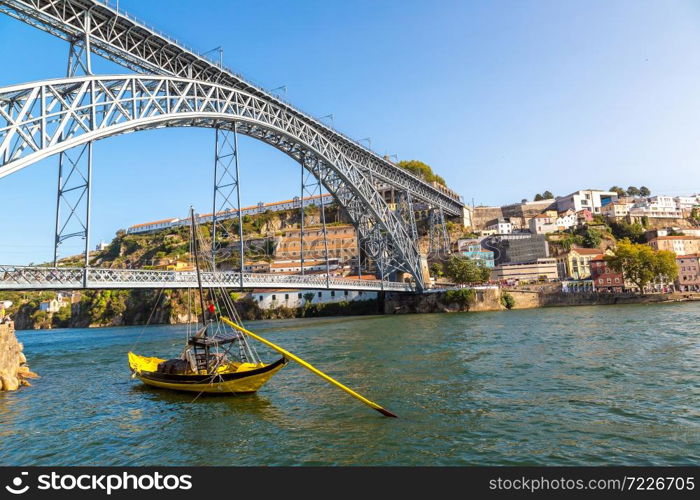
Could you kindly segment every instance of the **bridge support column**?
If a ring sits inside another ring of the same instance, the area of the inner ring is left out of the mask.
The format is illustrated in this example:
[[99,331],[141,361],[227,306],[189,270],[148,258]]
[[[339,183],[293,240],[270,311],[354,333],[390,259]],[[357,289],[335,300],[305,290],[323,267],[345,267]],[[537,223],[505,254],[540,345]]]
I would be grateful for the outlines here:
[[445,220],[443,208],[431,208],[429,215],[429,252],[431,256],[447,256],[450,252],[450,242]]
[[[327,236],[327,229],[325,213],[325,204],[323,198],[323,185],[324,175],[323,170],[318,168],[318,162],[313,160],[308,161],[305,156],[301,165],[301,198],[300,202],[302,206],[301,211],[300,250],[300,260],[301,274],[304,275],[304,226],[305,222],[304,205],[303,201],[305,197],[309,197],[318,196],[318,201],[320,208],[326,270],[326,280],[327,288],[330,288],[330,273],[329,256]],[[311,242],[312,247],[316,242]]]
[[237,214],[236,218],[238,229],[240,259],[239,266],[241,288],[243,284],[244,262],[244,245],[240,193],[240,179],[237,122],[234,122],[233,131],[217,127],[215,141],[214,182],[212,218],[212,269],[216,271],[216,256],[220,249],[217,238],[224,235],[231,237],[233,213]]
[[[84,241],[84,264],[87,268],[89,264],[91,196],[93,143],[89,142],[84,145],[60,153],[59,161],[55,226],[54,251],[53,260],[55,268],[58,262],[60,245],[66,240],[75,237],[82,237]],[[88,28],[83,37],[71,40],[68,59],[67,76],[91,75],[91,53],[89,33]],[[94,104],[93,86],[88,92],[90,104]],[[85,24],[89,29],[90,21],[90,13],[86,12]],[[95,119],[94,113],[90,118],[93,128]],[[65,212],[62,218],[62,208]],[[67,139],[64,132],[63,139]]]

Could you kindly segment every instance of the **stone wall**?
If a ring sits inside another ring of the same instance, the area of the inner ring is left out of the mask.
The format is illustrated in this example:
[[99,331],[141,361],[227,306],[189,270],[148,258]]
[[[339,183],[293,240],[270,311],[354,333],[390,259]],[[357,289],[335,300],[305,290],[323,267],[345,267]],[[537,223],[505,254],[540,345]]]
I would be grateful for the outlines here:
[[26,359],[23,353],[23,346],[16,338],[12,324],[2,324],[0,327],[0,391],[12,391],[16,390],[23,385],[27,386],[30,385],[27,379],[37,377],[37,375],[31,372],[26,363]]
[[506,309],[500,303],[501,289],[483,289],[476,291],[474,301],[465,306],[454,303],[446,302],[444,292],[439,292],[419,294],[409,294],[386,292],[383,309],[385,314],[426,313],[445,312],[488,311],[494,311]]
[[503,217],[503,213],[500,207],[488,207],[478,206],[474,208],[472,218],[472,225],[475,230],[480,230],[484,229],[488,223],[496,219]]
[[689,301],[700,301],[700,293],[681,292],[665,294],[649,294],[645,295],[631,294],[583,293],[568,293],[554,292],[547,290],[534,291],[520,290],[507,290],[515,299],[514,309],[522,309],[542,307],[571,306],[627,304],[654,303]]

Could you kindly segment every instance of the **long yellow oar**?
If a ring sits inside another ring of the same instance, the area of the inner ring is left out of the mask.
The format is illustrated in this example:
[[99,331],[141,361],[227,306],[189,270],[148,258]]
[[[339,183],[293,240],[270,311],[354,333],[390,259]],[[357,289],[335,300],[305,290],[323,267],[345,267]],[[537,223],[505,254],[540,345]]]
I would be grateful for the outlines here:
[[295,355],[271,342],[253,333],[228,319],[222,316],[221,320],[241,332],[253,338],[270,347],[287,358],[297,362],[302,366],[334,385],[387,417],[398,417],[396,415],[377,404],[367,399],[324,373]]

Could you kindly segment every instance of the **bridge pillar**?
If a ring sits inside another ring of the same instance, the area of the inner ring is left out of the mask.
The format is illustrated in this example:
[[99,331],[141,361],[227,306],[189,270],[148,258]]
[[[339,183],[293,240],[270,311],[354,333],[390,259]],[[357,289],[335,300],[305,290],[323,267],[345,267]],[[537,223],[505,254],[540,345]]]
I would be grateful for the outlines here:
[[450,242],[445,220],[444,213],[442,207],[438,208],[434,207],[430,209],[429,216],[429,252],[431,256],[447,256],[450,252]]
[[[59,255],[59,247],[65,240],[75,237],[82,237],[85,243],[84,250],[84,264],[87,268],[89,264],[90,238],[91,190],[92,176],[93,143],[89,142],[85,144],[61,153],[59,159],[53,263],[56,268]],[[83,36],[73,39],[70,43],[67,71],[67,76],[91,75],[91,51],[89,34],[90,20],[90,14],[88,10],[85,14],[85,22],[86,30]],[[90,118],[93,128],[95,118],[93,114]],[[89,97],[91,104],[94,97],[91,92]],[[65,212],[62,219],[62,208]]]
[[[304,237],[305,227],[304,198],[309,197],[318,196],[318,202],[320,206],[326,273],[326,280],[327,288],[330,288],[330,274],[329,257],[325,211],[325,204],[323,201],[323,191],[324,171],[320,169],[317,161],[304,155],[300,163],[301,173],[301,189],[300,198],[301,208],[300,231],[300,264],[301,274],[304,275]],[[315,243],[311,241],[311,246]]]
[[238,123],[234,122],[232,131],[218,127],[215,130],[214,187],[213,194],[211,252],[212,269],[216,271],[216,258],[220,248],[217,237],[225,235],[231,237],[233,213],[235,213],[238,227],[239,247],[240,258],[239,265],[241,288],[243,283],[244,263],[244,245],[240,193],[240,177],[238,140],[237,127]]

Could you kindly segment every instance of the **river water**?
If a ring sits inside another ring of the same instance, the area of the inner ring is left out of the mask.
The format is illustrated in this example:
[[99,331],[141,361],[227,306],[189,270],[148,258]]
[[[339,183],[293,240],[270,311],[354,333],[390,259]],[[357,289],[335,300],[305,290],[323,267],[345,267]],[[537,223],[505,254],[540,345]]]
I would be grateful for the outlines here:
[[[0,465],[511,465],[700,464],[700,303],[582,307],[479,313],[387,316],[251,322],[248,327],[282,345],[400,416],[399,420],[385,418],[291,362],[257,394],[228,397],[199,397],[149,388],[130,378],[125,354],[131,348],[146,355],[175,356],[183,342],[185,327],[163,326],[18,332],[32,369],[42,376],[32,387],[0,396]],[[276,355],[261,348],[264,360],[272,361]]]

